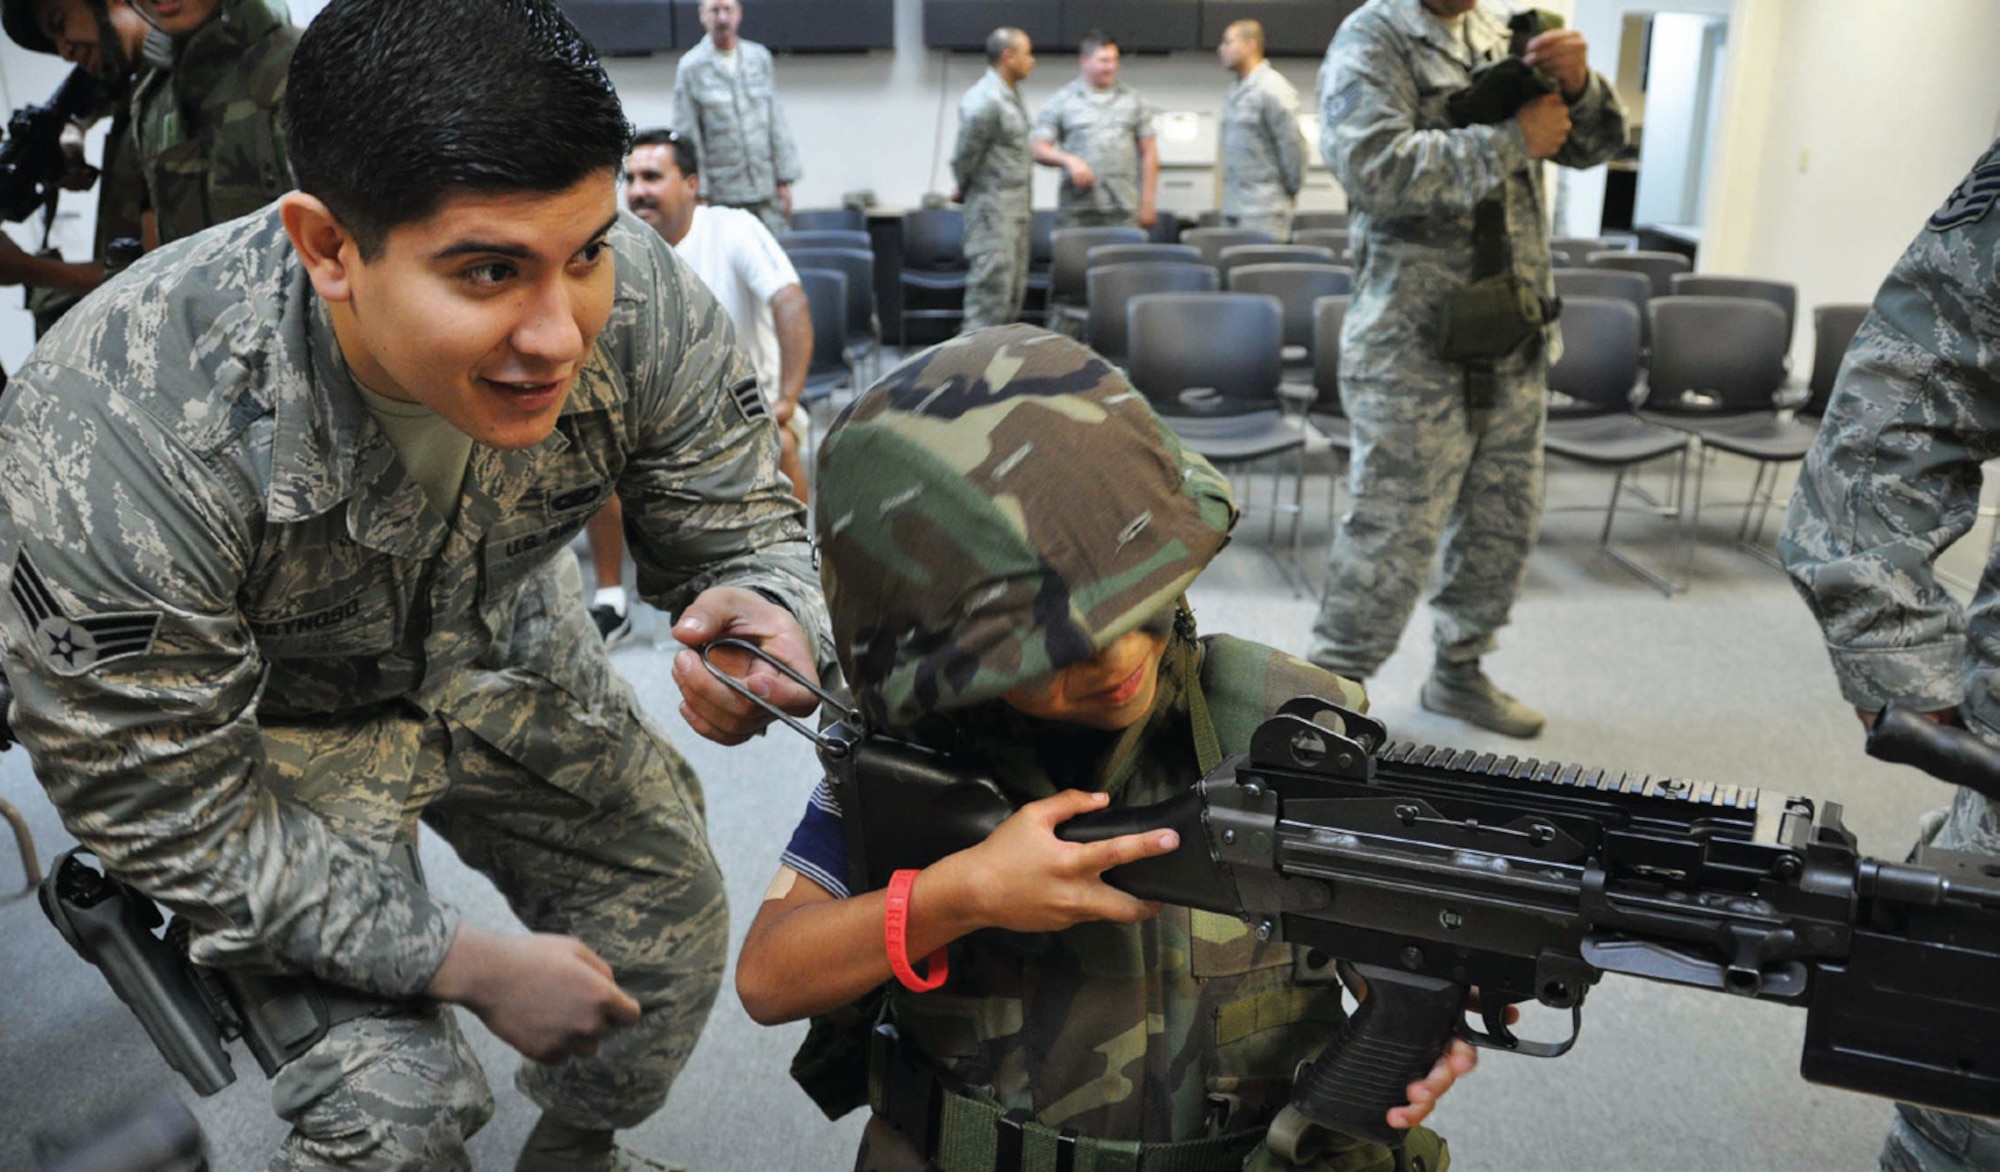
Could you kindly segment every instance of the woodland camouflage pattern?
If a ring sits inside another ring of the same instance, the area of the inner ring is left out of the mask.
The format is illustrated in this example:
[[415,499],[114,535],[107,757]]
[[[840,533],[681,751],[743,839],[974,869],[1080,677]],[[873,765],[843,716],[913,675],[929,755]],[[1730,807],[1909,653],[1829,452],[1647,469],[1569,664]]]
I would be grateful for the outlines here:
[[144,72],[134,96],[133,140],[163,245],[258,209],[292,189],[292,176],[278,121],[291,56],[302,31],[290,25],[283,0],[223,0],[217,15],[192,34],[173,43],[173,67]]
[[[825,621],[797,504],[777,468],[777,436],[723,311],[651,228],[625,213],[609,235],[618,286],[613,310],[550,438],[519,452],[474,447],[454,523],[435,513],[354,391],[329,323],[273,209],[154,252],[63,319],[13,381],[0,416],[0,561],[11,575],[0,623],[17,731],[69,830],[119,876],[193,922],[198,960],[289,969],[376,994],[407,998],[425,987],[450,943],[456,920],[386,858],[422,816],[538,930],[576,933],[611,963],[646,1015],[591,1060],[523,1071],[529,1095],[579,1126],[628,1126],[658,1106],[705,1019],[722,967],[727,921],[693,776],[613,671],[585,610],[569,541],[613,489],[623,498],[643,595],[670,612],[717,584],[767,590],[824,639]],[[463,1052],[447,1013],[428,1009],[343,1026],[278,1079],[276,1105],[299,1125],[281,1167],[332,1157],[318,1145],[377,1143],[426,1167],[463,1167],[463,1126],[490,1109]],[[397,1029],[401,1051],[370,1050]],[[356,1132],[358,1111],[388,1131]]]
[[[1251,731],[1283,701],[1308,692],[1365,708],[1361,688],[1285,654],[1225,636],[1194,644],[1170,617],[1183,589],[1219,550],[1236,515],[1224,478],[1179,444],[1122,376],[1080,344],[1025,325],[964,336],[914,358],[862,396],[830,431],[816,484],[815,519],[837,644],[864,711],[893,725],[928,717],[921,736],[978,756],[1018,803],[1069,787],[1111,790],[1114,806],[1162,801],[1200,775],[1187,705],[1188,666],[1198,672],[1224,754],[1246,749]],[[949,984],[927,995],[890,987],[895,1020],[918,1051],[988,1100],[1100,1140],[1166,1142],[1243,1131],[1245,1167],[1265,1168],[1256,1138],[1265,1117],[1286,1099],[1295,1067],[1321,1047],[1344,1019],[1330,961],[1257,939],[1239,919],[1172,907],[1142,925],[1089,923],[1055,934],[982,933],[951,945]],[[1080,660],[1142,624],[1171,632],[1154,714],[1121,734],[1034,720],[993,699],[1002,691]],[[878,1121],[868,1129],[859,1170],[889,1172],[923,1167],[906,1140]],[[1391,1168],[1385,1148],[1348,1149],[1307,1167],[1324,1172]]]
[[1137,226],[1140,206],[1140,141],[1156,138],[1153,111],[1136,91],[1114,81],[1107,102],[1080,77],[1060,88],[1037,115],[1033,137],[1084,159],[1096,178],[1090,189],[1077,190],[1064,171],[1058,195],[1058,227],[1101,226]]
[[971,265],[964,301],[963,332],[1012,323],[1019,315],[1025,294],[1030,252],[1032,158],[1030,144],[1030,120],[1016,87],[1008,84],[991,68],[960,100],[958,130],[950,165],[963,202],[965,221],[963,251]]
[[[1971,530],[1978,519],[1982,464],[2000,455],[2000,210],[2000,142],[1993,144],[1893,268],[1847,353],[1820,431],[1799,475],[1779,545],[1787,570],[1821,626],[1844,697],[1858,708],[1876,710],[1889,702],[1921,712],[1957,706],[1967,727],[1990,742],[2000,740],[2000,581],[1991,562],[1970,608],[1962,608],[1936,577],[1934,559]],[[1937,1172],[2000,1166],[2000,1124],[1901,1104],[1881,1158],[1887,1172]],[[1962,788],[1934,841],[1941,846],[2000,854],[2000,811],[1976,792]]]
[[[1322,158],[1347,195],[1356,272],[1353,298],[1341,335],[1340,386],[1354,441],[1349,473],[1353,504],[1331,547],[1327,584],[1307,658],[1344,674],[1370,676],[1394,649],[1423,588],[1441,533],[1451,532],[1433,605],[1439,655],[1456,663],[1479,659],[1508,619],[1536,536],[1541,508],[1547,364],[1559,355],[1556,327],[1495,364],[1497,402],[1484,420],[1474,420],[1465,405],[1465,367],[1440,357],[1445,299],[1472,279],[1474,208],[1488,198],[1503,201],[1515,274],[1545,296],[1553,296],[1541,165],[1530,159],[1519,122],[1452,128],[1446,100],[1470,82],[1471,64],[1507,54],[1506,20],[1483,6],[1462,16],[1463,35],[1416,0],[1373,0],[1341,24],[1318,75]],[[1626,142],[1626,116],[1607,80],[1593,72],[1571,110],[1572,132],[1553,162],[1580,168],[1608,161]]]

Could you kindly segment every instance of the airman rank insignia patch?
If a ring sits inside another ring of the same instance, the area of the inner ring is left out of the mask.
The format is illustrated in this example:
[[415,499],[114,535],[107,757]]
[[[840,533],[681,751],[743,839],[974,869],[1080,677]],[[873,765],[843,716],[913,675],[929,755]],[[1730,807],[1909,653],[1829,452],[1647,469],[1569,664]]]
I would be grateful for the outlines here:
[[1928,228],[1935,232],[1944,232],[1978,221],[1986,215],[2000,196],[2000,148],[1995,148],[1985,157],[1952,193],[1928,222]]
[[748,379],[737,384],[732,388],[731,393],[742,415],[749,421],[771,418],[771,414],[763,393],[754,379]]
[[65,612],[24,550],[16,559],[10,593],[29,626],[33,645],[40,658],[59,675],[76,676],[110,660],[146,653],[151,647],[161,618],[160,612],[133,612],[73,618]]

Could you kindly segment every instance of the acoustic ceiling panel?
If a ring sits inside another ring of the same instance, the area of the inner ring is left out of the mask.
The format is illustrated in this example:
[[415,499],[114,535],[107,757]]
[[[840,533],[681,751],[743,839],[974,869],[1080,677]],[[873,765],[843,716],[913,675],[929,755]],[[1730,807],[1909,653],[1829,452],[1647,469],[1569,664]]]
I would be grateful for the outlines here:
[[1227,26],[1240,19],[1257,19],[1265,27],[1267,56],[1322,57],[1341,21],[1361,6],[1362,0],[1203,0],[1201,41],[1206,45],[1218,45]]
[[966,51],[983,51],[987,37],[998,27],[1016,27],[1025,31],[1037,46],[1060,44],[1062,33],[1062,6],[1060,0],[923,0],[924,42],[927,47]]
[[[739,34],[776,52],[839,52],[894,48],[894,0],[753,0],[745,5]],[[684,49],[697,45],[706,34],[699,21],[699,0],[673,0],[675,33]]]
[[1095,28],[1112,33],[1125,52],[1155,52],[1212,48],[1200,42],[1200,0],[1064,0],[1061,49],[1074,49],[1085,32]]
[[675,48],[674,25],[669,0],[562,0],[562,7],[580,32],[603,56],[634,56],[669,50]]

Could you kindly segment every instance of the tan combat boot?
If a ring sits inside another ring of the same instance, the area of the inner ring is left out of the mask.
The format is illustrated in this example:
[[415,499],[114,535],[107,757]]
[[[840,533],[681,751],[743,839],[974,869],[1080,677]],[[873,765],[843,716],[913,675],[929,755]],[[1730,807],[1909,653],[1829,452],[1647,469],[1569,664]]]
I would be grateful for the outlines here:
[[1496,687],[1481,671],[1476,660],[1469,663],[1449,663],[1439,660],[1420,691],[1420,703],[1429,711],[1463,720],[1482,728],[1511,737],[1531,738],[1539,734],[1545,723],[1543,715]]
[[615,1145],[613,1132],[580,1129],[568,1126],[545,1112],[528,1138],[517,1163],[515,1172],[689,1172],[685,1167],[659,1163]]

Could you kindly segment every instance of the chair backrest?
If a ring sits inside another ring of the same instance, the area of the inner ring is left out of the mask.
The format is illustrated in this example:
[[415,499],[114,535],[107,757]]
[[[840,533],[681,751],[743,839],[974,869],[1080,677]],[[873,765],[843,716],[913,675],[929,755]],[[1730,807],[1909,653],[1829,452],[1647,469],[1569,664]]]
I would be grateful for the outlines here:
[[1641,370],[1640,311],[1626,298],[1577,296],[1564,298],[1562,317],[1563,356],[1548,371],[1548,388],[1572,397],[1591,414],[1629,412],[1633,405],[1631,395]]
[[1092,266],[1086,276],[1089,311],[1086,329],[1086,344],[1113,362],[1122,362],[1130,351],[1128,305],[1133,297],[1154,293],[1181,292],[1215,292],[1220,286],[1215,270],[1205,265],[1189,263],[1130,263]]
[[827,269],[799,268],[798,275],[807,298],[813,329],[813,349],[809,373],[818,374],[840,369],[845,365],[847,279],[844,273]]
[[964,229],[964,212],[956,208],[921,208],[906,212],[904,219],[903,257],[905,268],[926,271],[947,271],[964,269],[967,264],[963,249]]
[[1314,347],[1314,383],[1317,393],[1313,411],[1344,417],[1339,387],[1340,340],[1345,318],[1352,300],[1351,295],[1321,297],[1314,305],[1315,336]]
[[788,218],[794,231],[838,230],[845,229],[865,232],[867,228],[866,215],[861,209],[845,207],[794,210]]
[[853,249],[807,249],[790,252],[795,268],[814,268],[841,272],[846,277],[846,302],[845,333],[850,338],[873,335],[875,331],[874,278],[874,258],[871,252]]
[[1612,244],[1600,238],[1566,237],[1555,237],[1548,242],[1554,267],[1585,267],[1590,253],[1600,251],[1613,251]]
[[1651,410],[1681,414],[1736,414],[1774,410],[1773,398],[1785,381],[1788,346],[1781,309],[1762,300],[1722,297],[1670,296],[1654,298],[1649,304],[1653,338],[1647,406]]
[[[1128,304],[1131,350],[1127,370],[1130,380],[1162,415],[1231,415],[1278,409],[1276,392],[1282,378],[1282,308],[1275,298],[1260,295],[1218,292],[1214,293],[1158,293],[1134,297]],[[1183,394],[1201,388],[1200,396]]]
[[1312,264],[1331,265],[1337,263],[1337,257],[1330,249],[1305,245],[1240,245],[1222,249],[1216,264],[1226,285],[1231,269],[1245,265],[1282,264]]
[[1045,270],[1049,268],[1053,260],[1052,237],[1056,227],[1056,214],[1052,209],[1031,212],[1030,231],[1030,268],[1037,270]]
[[1199,213],[1194,226],[1200,228],[1215,228],[1223,226],[1223,213],[1218,209],[1211,209]]
[[787,253],[799,249],[848,248],[868,250],[872,247],[867,231],[840,229],[821,230],[798,230],[777,234],[775,238]]
[[1276,238],[1270,233],[1253,229],[1214,227],[1204,227],[1186,231],[1181,242],[1195,246],[1200,250],[1204,263],[1218,266],[1222,250],[1229,247],[1258,244],[1277,244]]
[[1150,243],[1099,245],[1090,249],[1086,257],[1086,268],[1092,268],[1113,264],[1164,263],[1181,264],[1203,264],[1198,248],[1189,245]]
[[1675,252],[1606,250],[1587,254],[1587,262],[1590,267],[1641,273],[1649,279],[1652,297],[1660,297],[1672,295],[1671,279],[1674,274],[1690,272],[1691,263],[1686,256]]
[[1779,307],[1785,316],[1788,346],[1795,329],[1797,300],[1797,287],[1790,283],[1753,278],[1688,273],[1673,275],[1670,282],[1673,295],[1736,297],[1750,298],[1767,301]]
[[1350,268],[1328,264],[1302,263],[1241,265],[1228,272],[1229,291],[1262,294],[1277,297],[1284,308],[1284,345],[1305,347],[1309,353],[1315,350],[1315,304],[1323,297],[1352,294],[1353,274]]
[[1344,263],[1351,254],[1351,234],[1346,228],[1336,229],[1314,229],[1294,232],[1293,244],[1330,249],[1337,261]]
[[1085,274],[1088,267],[1088,254],[1092,248],[1113,244],[1133,245],[1146,243],[1146,234],[1138,228],[1116,227],[1059,229],[1052,236],[1053,259],[1051,267],[1050,292],[1052,300],[1068,304],[1082,304],[1086,296]]
[[1149,242],[1168,244],[1179,243],[1182,224],[1175,213],[1162,209],[1156,211],[1156,219],[1154,225],[1148,231]]
[[1815,347],[1813,365],[1808,384],[1810,394],[1807,402],[1798,409],[1800,415],[1823,416],[1833,391],[1838,373],[1855,334],[1871,308],[1867,303],[1841,303],[1818,306],[1814,310]]
[[1650,322],[1645,310],[1651,296],[1651,284],[1644,274],[1596,268],[1559,269],[1554,272],[1554,284],[1557,295],[1566,303],[1571,297],[1613,297],[1625,300],[1632,304],[1639,316],[1642,350],[1650,346]]
[[1301,231],[1344,230],[1348,225],[1348,213],[1344,211],[1314,211],[1295,211],[1292,221],[1294,242],[1298,242],[1297,236]]

